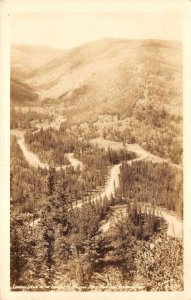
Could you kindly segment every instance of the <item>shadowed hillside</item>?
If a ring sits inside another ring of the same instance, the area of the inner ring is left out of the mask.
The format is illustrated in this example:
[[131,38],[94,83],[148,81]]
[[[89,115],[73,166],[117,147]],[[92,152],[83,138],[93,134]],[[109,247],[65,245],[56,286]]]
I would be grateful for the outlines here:
[[15,104],[22,104],[35,101],[38,100],[38,96],[30,86],[26,84],[21,82],[21,81],[15,79],[11,79],[11,87],[10,85],[11,91],[11,102]]

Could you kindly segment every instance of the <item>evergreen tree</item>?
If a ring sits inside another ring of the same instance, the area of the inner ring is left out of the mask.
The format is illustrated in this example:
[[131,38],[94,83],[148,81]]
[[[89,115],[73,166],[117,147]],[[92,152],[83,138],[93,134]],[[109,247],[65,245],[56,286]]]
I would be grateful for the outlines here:
[[45,282],[47,286],[51,288],[53,282],[54,274],[54,258],[53,260],[54,252],[54,241],[55,243],[54,229],[48,226],[48,224],[47,224],[44,229],[43,235],[44,241],[45,250],[44,254],[45,264],[47,268],[47,273],[45,273]]

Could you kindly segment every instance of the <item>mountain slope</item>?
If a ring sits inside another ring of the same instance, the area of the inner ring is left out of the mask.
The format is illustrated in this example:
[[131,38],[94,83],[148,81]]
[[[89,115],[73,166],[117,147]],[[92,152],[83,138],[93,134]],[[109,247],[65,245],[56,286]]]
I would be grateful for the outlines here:
[[84,45],[69,51],[61,57],[53,60],[41,67],[32,71],[29,76],[26,82],[37,90],[41,99],[47,98],[60,99],[66,102],[70,102],[83,108],[94,107],[101,112],[109,110],[120,111],[120,106],[123,114],[126,111],[130,112],[136,105],[142,105],[144,101],[153,100],[158,101],[163,103],[176,114],[180,114],[182,103],[182,89],[181,46],[178,42],[151,40],[137,40],[106,39]]
[[11,95],[10,96],[12,104],[22,104],[35,101],[38,100],[38,96],[31,87],[27,85],[28,84],[22,82],[17,79],[11,79],[10,86]]
[[26,78],[26,74],[27,74],[33,70],[45,64],[49,61],[61,55],[63,55],[64,51],[63,50],[59,50],[46,47],[35,46],[25,45],[12,45],[11,48],[11,77],[16,77],[20,79]]

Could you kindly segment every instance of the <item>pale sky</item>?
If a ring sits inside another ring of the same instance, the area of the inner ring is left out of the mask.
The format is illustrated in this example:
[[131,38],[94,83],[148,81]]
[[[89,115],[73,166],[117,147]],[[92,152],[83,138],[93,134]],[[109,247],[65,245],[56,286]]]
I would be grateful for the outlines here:
[[61,49],[67,49],[75,47],[85,43],[109,37],[115,38],[138,39],[155,39],[182,40],[182,18],[181,14],[160,13],[90,13],[82,14],[78,13],[74,14],[65,13],[55,14],[19,14],[11,15],[11,44],[24,44],[48,46],[49,47]]

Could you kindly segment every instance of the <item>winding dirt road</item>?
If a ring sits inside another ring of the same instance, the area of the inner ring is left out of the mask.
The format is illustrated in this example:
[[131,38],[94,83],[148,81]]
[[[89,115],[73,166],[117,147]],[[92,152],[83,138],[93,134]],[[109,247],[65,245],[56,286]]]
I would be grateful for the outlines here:
[[[166,221],[168,225],[167,234],[169,236],[175,237],[181,239],[182,239],[183,235],[183,221],[171,211],[168,210],[162,207],[156,207],[156,210],[158,210],[160,214]],[[92,201],[95,201],[99,198],[103,199],[105,195],[109,200],[111,196],[111,195],[115,196],[115,188],[119,187],[119,179],[120,169],[121,163],[116,165],[115,165],[111,167],[110,173],[103,192],[100,194],[92,198]],[[123,214],[126,213],[126,208],[122,209],[116,210],[115,214],[105,223],[100,227],[100,231],[104,232],[108,231],[111,226],[117,222],[119,214]],[[136,161],[143,160],[144,158],[145,157],[141,157],[128,161],[129,165]],[[76,207],[80,208],[83,204],[83,202],[79,201]],[[148,206],[149,208],[149,204],[145,204]]]
[[49,165],[45,163],[42,163],[37,155],[28,149],[28,147],[26,146],[24,138],[18,140],[18,143],[21,149],[26,160],[32,167],[36,168],[40,167],[41,168],[47,168],[48,170],[49,166]]
[[[109,199],[115,192],[115,188],[119,187],[119,179],[120,169],[121,163],[111,167],[107,182],[104,189],[100,194],[93,196],[92,201],[96,201],[99,197],[104,198],[105,195]],[[160,211],[163,217],[168,223],[168,229],[167,234],[174,237],[174,236],[178,238],[182,238],[183,232],[183,222],[175,215],[170,211],[165,210],[164,208],[160,208]],[[22,151],[25,158],[30,165],[36,168],[40,167],[49,169],[49,165],[41,162],[38,156],[29,150],[25,142],[24,138],[21,138],[18,143]],[[156,163],[160,163],[165,161],[167,161],[163,159],[153,155],[139,147],[137,145],[133,147],[133,144],[128,150],[135,152],[139,157],[135,159],[128,161],[129,165],[136,161],[143,160],[148,160]],[[79,167],[80,169],[84,168],[82,162],[75,158],[73,153],[69,153],[66,155],[68,158],[70,163],[75,169]],[[107,231],[113,222],[114,221],[110,220],[108,222],[101,226],[103,232]],[[35,225],[39,222],[39,218],[30,223],[29,226]],[[79,208],[83,205],[83,201],[79,201],[75,207]],[[67,167],[66,165],[62,165],[55,168],[58,170],[63,169]],[[103,146],[103,141],[101,142],[102,146]],[[108,142],[107,145],[108,148]]]
[[115,150],[125,149],[132,152],[136,153],[138,157],[142,160],[144,159],[146,161],[151,161],[154,163],[161,163],[165,162],[167,163],[171,166],[177,168],[177,169],[182,170],[182,167],[183,166],[172,163],[168,160],[160,157],[156,155],[154,155],[148,151],[142,148],[140,145],[136,144],[126,144],[126,146],[124,146],[122,142],[120,142],[112,141],[101,138],[96,138],[89,141],[94,145],[98,145],[96,146],[101,147],[107,149],[109,148]]
[[82,162],[74,157],[74,153],[69,153],[67,154],[66,155],[66,156],[68,159],[70,163],[74,168],[75,169],[77,169],[79,167],[82,171],[83,167],[84,167]]
[[[179,239],[182,239],[183,235],[183,224],[182,220],[175,215],[174,212],[168,210],[162,207],[156,207],[156,209],[157,215],[162,216],[160,217],[164,218],[168,225],[167,234],[169,236],[175,237]],[[121,207],[114,209],[113,210],[112,214],[109,220],[100,226],[100,231],[104,233],[106,233],[110,228],[110,227],[115,225],[119,220],[122,216],[126,215],[126,208],[123,204],[124,207],[121,208]],[[150,206],[147,202],[147,204],[143,205],[143,209],[145,209],[145,205],[148,207],[150,207]]]
[[[32,167],[36,168],[40,167],[41,168],[45,168],[49,169],[49,164],[41,162],[38,156],[39,155],[37,155],[31,151],[29,149],[25,142],[24,138],[22,138],[18,140],[18,143],[21,149],[26,160]],[[68,159],[71,165],[72,165],[76,170],[79,166],[81,170],[83,167],[83,166],[82,162],[75,158],[73,153],[68,153],[64,155],[68,158]],[[64,169],[69,166],[67,165],[59,165],[61,166],[57,166],[56,169],[57,171],[61,169]]]

